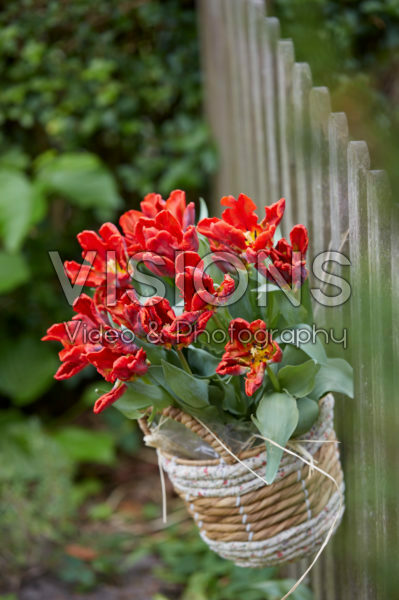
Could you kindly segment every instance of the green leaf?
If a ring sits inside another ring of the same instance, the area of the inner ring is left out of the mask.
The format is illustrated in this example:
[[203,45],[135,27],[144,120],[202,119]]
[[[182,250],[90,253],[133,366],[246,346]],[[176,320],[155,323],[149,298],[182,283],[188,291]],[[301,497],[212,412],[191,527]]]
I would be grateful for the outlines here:
[[0,294],[7,293],[26,282],[30,278],[30,274],[28,266],[24,257],[22,254],[10,254],[0,251]]
[[[142,347],[146,352],[148,358],[152,365],[161,365],[162,360],[167,358],[166,350],[163,348],[155,345],[142,339],[135,337],[134,342],[138,347]],[[127,328],[122,328],[127,330],[128,332]]]
[[59,363],[56,355],[49,345],[34,339],[24,338],[4,344],[0,350],[0,390],[3,394],[12,398],[16,405],[25,405],[33,401],[46,391],[53,382],[53,376]]
[[92,462],[111,465],[115,462],[115,452],[114,441],[111,433],[103,431],[92,431],[77,427],[71,426],[66,427],[54,434],[54,438],[63,448],[68,456],[75,462]]
[[68,153],[41,161],[41,167],[38,172],[37,179],[43,187],[47,193],[55,193],[63,196],[73,203],[82,208],[112,209],[117,208],[121,205],[121,200],[118,194],[115,182],[111,174],[96,156],[89,153]]
[[187,585],[180,600],[209,600],[209,586],[212,581],[213,574],[207,571],[198,571],[191,574],[188,578]]
[[[279,598],[288,593],[291,588],[295,585],[295,579],[284,579],[282,580],[271,580],[259,583],[254,583],[251,587],[265,593],[270,600]],[[292,600],[313,600],[313,595],[311,591],[302,584],[298,589],[293,592],[292,596]]]
[[38,181],[34,181],[32,187],[32,203],[31,226],[43,220],[46,214],[47,206],[47,199],[45,193],[45,187]]
[[319,414],[319,406],[317,402],[306,396],[297,400],[297,405],[299,416],[298,423],[292,437],[296,437],[302,435],[308,431],[312,427],[316,420]]
[[194,372],[202,376],[209,377],[214,376],[217,367],[220,361],[220,358],[216,357],[210,353],[205,350],[193,347],[188,349],[188,361],[190,365]]
[[189,407],[199,409],[209,405],[208,394],[208,381],[203,379],[199,379],[177,367],[162,360],[162,365],[164,373],[165,379],[176,397]]
[[325,365],[327,362],[327,356],[323,345],[320,339],[319,335],[314,335],[313,330],[308,324],[303,323],[290,329],[284,329],[279,337],[280,341],[287,344],[291,344],[303,351],[311,358],[315,360],[318,364]]
[[310,396],[316,400],[318,400],[329,392],[334,392],[341,393],[351,398],[354,398],[353,379],[353,370],[347,361],[339,358],[329,358],[326,365],[323,365],[317,374],[315,380],[315,386]]
[[280,369],[278,373],[278,378],[282,389],[286,389],[290,394],[298,398],[304,397],[311,392],[315,384],[315,377],[320,368],[320,366],[313,360],[309,360],[299,365],[288,365]]
[[287,344],[283,352],[283,357],[279,367],[282,367],[288,365],[299,365],[307,361],[308,357],[306,353],[299,349],[295,346]]
[[[286,393],[263,394],[257,409],[256,415],[253,419],[259,430],[262,436],[266,437],[284,447],[292,435],[297,425],[299,416],[296,401],[293,397]],[[269,442],[266,442],[267,454],[266,480],[269,485],[274,481],[280,462],[283,452],[284,451]]]
[[209,214],[208,208],[204,198],[200,197],[199,200],[200,208],[198,220],[199,221],[205,218],[208,218]]
[[18,171],[23,171],[29,167],[30,161],[29,155],[24,153],[20,147],[13,147],[0,155],[0,164],[1,168],[17,170]]
[[234,378],[231,382],[226,385],[223,385],[224,395],[223,399],[222,404],[223,409],[231,413],[241,417],[246,415],[250,404],[250,400],[246,395],[241,393],[240,386],[240,382],[239,378]]
[[139,379],[128,384],[128,388],[122,397],[113,405],[129,419],[136,419],[143,416],[143,409],[147,408],[151,406],[159,410],[167,407],[173,404],[173,399],[163,387],[145,383],[143,380]]
[[[285,294],[286,293],[282,292],[278,294],[278,304],[279,310],[281,314],[284,318],[288,327],[293,326],[302,322],[307,318],[307,310],[303,305],[295,306],[291,301]],[[293,298],[296,297],[292,294],[289,295]]]
[[32,195],[32,187],[28,179],[23,173],[10,169],[0,168],[0,235],[4,242],[4,248],[12,253],[19,249],[29,229],[32,213],[33,200]]
[[281,289],[278,285],[271,283],[267,281],[267,282],[262,284],[256,288],[252,290],[250,290],[254,293],[256,292],[260,294],[268,294],[274,292],[279,292],[282,290]]

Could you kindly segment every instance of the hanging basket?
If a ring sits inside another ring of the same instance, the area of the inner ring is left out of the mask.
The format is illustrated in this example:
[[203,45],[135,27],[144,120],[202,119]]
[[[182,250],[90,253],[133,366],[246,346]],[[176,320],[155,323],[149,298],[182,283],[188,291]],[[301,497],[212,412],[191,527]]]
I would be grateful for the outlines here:
[[[196,419],[173,407],[169,407],[163,412],[164,416],[179,422],[198,436],[218,453],[219,458],[211,460],[188,460],[157,449],[163,469],[167,472],[177,494],[181,496],[198,527],[202,538],[216,553],[240,566],[260,567],[285,564],[315,554],[326,538],[335,520],[335,529],[339,524],[343,511],[340,494],[332,481],[317,470],[310,473],[310,468],[302,460],[284,453],[274,484],[268,485],[252,473],[249,468],[264,478],[267,456],[264,445],[245,451],[238,456],[242,463],[233,458],[220,444]],[[336,439],[333,424],[334,397],[330,394],[320,400],[320,411],[318,420],[300,443],[302,452],[311,454],[316,465],[335,479],[343,495],[344,483],[337,443],[323,441]],[[151,436],[151,431],[145,418],[140,420],[140,425],[146,436]],[[321,440],[319,443],[306,440]]]

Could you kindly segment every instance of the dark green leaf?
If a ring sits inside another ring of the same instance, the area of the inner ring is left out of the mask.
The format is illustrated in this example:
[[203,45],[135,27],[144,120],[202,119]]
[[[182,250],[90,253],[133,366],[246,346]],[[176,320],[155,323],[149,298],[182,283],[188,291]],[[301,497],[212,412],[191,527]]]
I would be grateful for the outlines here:
[[[278,294],[278,304],[279,310],[281,314],[284,318],[287,328],[303,322],[307,319],[308,314],[306,308],[302,305],[297,306],[292,303],[290,298],[289,298],[282,292]],[[292,298],[294,296],[289,296]]]
[[210,353],[205,350],[193,347],[188,349],[188,361],[193,371],[201,376],[210,377],[215,375],[215,371],[220,361],[220,358],[216,357]]
[[71,202],[83,208],[117,208],[122,203],[116,188],[114,179],[98,158],[94,154],[76,152],[57,156],[45,161],[38,173],[37,178],[47,192],[61,194]]
[[84,428],[72,427],[65,427],[54,435],[55,440],[62,446],[68,456],[73,460],[77,462],[94,462],[104,464],[113,464],[115,460],[115,454],[114,441],[111,433],[103,431],[91,431]]
[[5,249],[11,252],[14,252],[19,249],[29,229],[31,220],[33,203],[32,198],[32,188],[30,182],[24,174],[15,170],[10,169],[0,168],[0,236],[3,240]]
[[319,406],[317,402],[308,397],[304,397],[297,400],[297,405],[299,416],[298,423],[292,437],[296,437],[302,435],[308,431],[312,427],[316,420],[319,414]]
[[[266,598],[272,600],[280,598],[285,594],[287,594],[295,584],[295,580],[287,579],[282,580],[271,580],[260,583],[253,584],[253,588],[261,591],[265,594],[267,594]],[[311,591],[302,584],[298,589],[293,592],[292,596],[292,600],[313,600],[313,595]]]
[[[256,412],[256,418],[253,419],[259,430],[261,435],[275,442],[284,447],[292,435],[297,425],[299,416],[296,401],[293,397],[286,393],[275,393],[271,394],[265,394],[261,399]],[[274,481],[280,462],[283,452],[283,450],[274,445],[266,441],[267,455],[266,480],[269,485]]]
[[0,350],[0,389],[3,394],[12,398],[17,405],[24,405],[30,403],[46,391],[53,381],[53,377],[59,363],[53,348],[39,340],[24,338],[19,340],[14,340],[12,344],[4,344]]
[[241,393],[240,389],[240,382],[239,378],[234,378],[229,384],[223,385],[224,395],[222,405],[223,409],[233,414],[241,417],[246,415],[250,401],[250,399],[245,395]]
[[311,358],[315,360],[319,364],[325,365],[327,362],[327,356],[319,336],[314,333],[312,327],[304,323],[303,323],[290,329],[284,329],[278,339],[287,344],[291,344],[303,351]]
[[160,386],[147,383],[140,379],[128,384],[128,388],[124,394],[114,405],[121,412],[129,419],[136,419],[143,416],[143,409],[151,406],[159,410],[173,404],[173,399],[165,389]]
[[313,360],[309,360],[299,365],[288,365],[280,369],[278,373],[278,377],[281,387],[281,389],[286,390],[292,395],[298,398],[304,397],[311,392],[315,384],[315,377],[320,368],[320,366]]
[[327,360],[327,364],[321,367],[315,378],[315,385],[311,395],[315,400],[317,400],[324,396],[327,392],[334,392],[341,393],[351,398],[354,398],[353,379],[353,369],[345,360],[338,358],[331,358]]
[[196,409],[208,406],[209,405],[208,394],[208,380],[199,379],[179,368],[162,360],[162,365],[166,381],[177,398],[181,400],[188,406]]
[[279,367],[282,367],[288,365],[298,365],[303,363],[308,360],[308,355],[304,352],[291,344],[287,344],[283,352],[283,357]]
[[29,279],[30,275],[29,269],[23,254],[10,254],[0,251],[0,294],[4,294],[23,284]]

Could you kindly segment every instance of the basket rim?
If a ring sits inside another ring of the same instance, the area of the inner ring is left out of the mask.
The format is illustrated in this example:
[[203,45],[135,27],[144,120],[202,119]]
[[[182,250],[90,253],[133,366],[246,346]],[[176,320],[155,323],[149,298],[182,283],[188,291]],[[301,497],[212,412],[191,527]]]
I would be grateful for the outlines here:
[[[215,450],[221,452],[219,458],[207,459],[192,459],[179,457],[169,452],[157,448],[157,452],[161,453],[166,459],[173,460],[175,464],[184,466],[199,467],[217,466],[221,463],[233,464],[237,462],[214,440],[209,440],[211,437],[201,424],[194,418],[179,409],[169,410],[173,407],[169,407],[162,412],[167,417],[181,422],[187,427],[192,430],[192,422],[198,423],[198,431],[193,431],[198,435],[204,439],[206,436],[206,440]],[[266,444],[263,442],[254,447],[237,454],[238,460],[244,460],[252,458],[266,452]],[[145,435],[149,435],[152,432],[148,426],[147,415],[139,420],[140,427]],[[330,397],[334,398],[330,391],[319,399],[319,406]],[[187,423],[181,420],[182,416],[187,418]],[[222,448],[223,452],[220,451]]]

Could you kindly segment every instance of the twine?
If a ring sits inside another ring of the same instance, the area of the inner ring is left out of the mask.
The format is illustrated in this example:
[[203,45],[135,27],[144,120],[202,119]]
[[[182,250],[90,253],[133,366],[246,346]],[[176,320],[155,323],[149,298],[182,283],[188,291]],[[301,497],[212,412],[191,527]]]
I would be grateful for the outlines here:
[[168,523],[167,522],[167,499],[164,472],[162,465],[160,454],[157,452],[158,461],[158,465],[160,477],[161,486],[162,500],[162,519],[164,524]]

